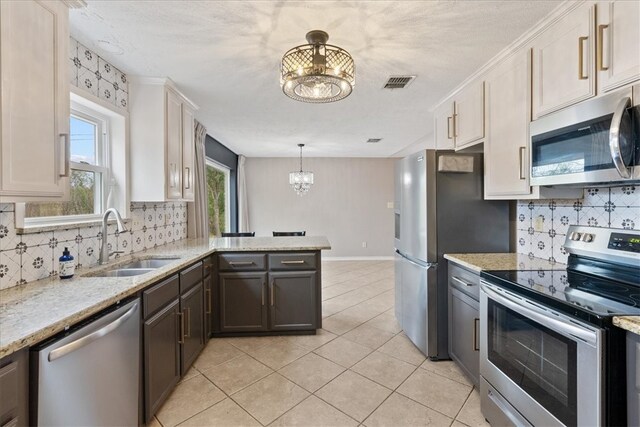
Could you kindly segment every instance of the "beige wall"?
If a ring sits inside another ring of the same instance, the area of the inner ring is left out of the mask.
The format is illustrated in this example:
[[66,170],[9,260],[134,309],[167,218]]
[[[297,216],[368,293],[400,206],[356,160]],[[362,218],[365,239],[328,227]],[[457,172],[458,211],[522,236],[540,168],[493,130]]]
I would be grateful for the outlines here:
[[[394,200],[394,159],[362,158],[303,158],[304,169],[313,171],[315,182],[308,194],[302,197],[298,196],[288,184],[288,173],[299,168],[298,158],[247,158],[246,163],[246,173],[250,228],[259,236],[271,235],[272,231],[283,231],[306,230],[307,235],[327,235],[333,249],[322,254],[328,257],[389,257],[393,255],[393,208],[386,205]],[[367,248],[362,248],[362,242],[366,242]]]

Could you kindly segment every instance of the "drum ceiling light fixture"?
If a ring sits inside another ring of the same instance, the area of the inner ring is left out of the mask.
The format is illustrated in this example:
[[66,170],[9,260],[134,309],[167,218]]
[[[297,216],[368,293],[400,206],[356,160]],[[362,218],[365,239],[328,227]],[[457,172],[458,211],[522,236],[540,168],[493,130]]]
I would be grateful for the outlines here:
[[285,53],[281,62],[281,86],[284,93],[291,98],[299,101],[311,103],[325,103],[338,101],[350,95],[355,83],[355,65],[352,57],[348,52],[339,47],[326,44],[329,37],[325,31],[313,30],[306,34],[307,44],[294,47]]

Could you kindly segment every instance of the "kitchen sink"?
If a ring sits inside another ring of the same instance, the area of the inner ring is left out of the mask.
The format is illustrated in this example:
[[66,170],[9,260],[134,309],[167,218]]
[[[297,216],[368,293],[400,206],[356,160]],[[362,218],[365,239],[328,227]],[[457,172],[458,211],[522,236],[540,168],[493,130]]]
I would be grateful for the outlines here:
[[180,258],[178,257],[165,257],[161,258],[148,258],[135,260],[106,269],[86,274],[84,276],[97,277],[130,277],[145,274],[171,263]]
[[140,275],[148,273],[154,270],[154,268],[116,268],[114,269],[106,270],[94,273],[89,275],[96,277],[128,277]]
[[137,260],[123,265],[118,268],[126,269],[155,269],[160,268],[166,265],[171,263],[180,258],[174,257],[176,258],[153,258]]

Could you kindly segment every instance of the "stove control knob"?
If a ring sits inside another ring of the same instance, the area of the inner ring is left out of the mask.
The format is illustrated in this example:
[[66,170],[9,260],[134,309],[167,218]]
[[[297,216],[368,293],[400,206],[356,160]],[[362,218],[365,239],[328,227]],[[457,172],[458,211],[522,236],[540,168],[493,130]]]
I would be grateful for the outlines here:
[[584,233],[582,237],[582,241],[587,242],[592,242],[594,239],[594,235],[592,234]]
[[583,234],[578,232],[574,232],[570,235],[570,239],[574,241],[579,241],[581,239],[582,235]]

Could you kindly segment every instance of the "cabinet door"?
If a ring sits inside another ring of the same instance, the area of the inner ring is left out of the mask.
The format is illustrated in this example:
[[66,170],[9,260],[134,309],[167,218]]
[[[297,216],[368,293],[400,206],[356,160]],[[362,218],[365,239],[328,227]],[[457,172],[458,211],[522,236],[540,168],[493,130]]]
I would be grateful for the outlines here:
[[26,426],[31,425],[28,420],[29,398],[29,350],[25,348],[0,360],[0,425],[5,426]]
[[457,149],[472,145],[481,141],[484,137],[484,82],[480,81],[469,85],[455,98],[453,122],[455,147]]
[[315,329],[316,319],[316,271],[302,271],[298,272],[269,272],[269,307],[270,319],[269,326],[271,330],[308,330]]
[[179,320],[179,300],[176,299],[156,315],[144,322],[143,330],[144,348],[144,386],[145,408],[145,421],[148,423],[180,379],[180,348],[178,340],[180,336]]
[[485,157],[485,199],[493,196],[530,195],[528,160],[527,151],[529,134],[530,108],[530,52],[524,51],[515,54],[491,72],[486,81],[487,111],[487,137],[484,145]]
[[453,120],[453,114],[452,110],[453,108],[451,104],[447,102],[437,110],[435,111],[434,116],[435,149],[441,150],[454,149],[453,128],[452,130]]
[[266,284],[267,273],[234,272],[236,273],[219,273],[220,305],[220,317],[221,321],[220,330],[224,332],[240,332],[263,331],[267,330],[267,308],[266,304],[267,294]]
[[166,93],[166,153],[167,157],[166,164],[166,177],[167,199],[182,199],[182,107],[182,102],[180,97],[172,91],[167,88]]
[[554,24],[547,28],[533,43],[533,113],[534,119],[551,112],[579,102],[595,95],[595,67],[594,6],[587,2],[572,11]]
[[202,281],[180,297],[180,306],[184,324],[183,335],[181,349],[181,373],[185,374],[200,352],[204,347],[204,313],[203,286]]
[[449,292],[450,344],[450,356],[459,363],[461,367],[477,386],[479,382],[479,307],[478,303],[454,288],[450,288]]
[[599,92],[604,92],[613,89],[640,79],[640,1],[619,1],[599,2],[597,6],[598,32],[598,39],[597,60]]
[[186,104],[182,104],[183,135],[182,166],[183,184],[182,195],[183,200],[194,201],[194,167],[195,163],[194,118],[194,112]]
[[37,2],[33,1],[2,1],[0,5],[0,77],[2,89],[1,93],[0,148],[0,201],[18,201],[62,199],[69,193],[64,191],[69,181],[61,177],[68,175],[69,135],[69,113],[68,49],[69,39],[67,7],[60,1]]

